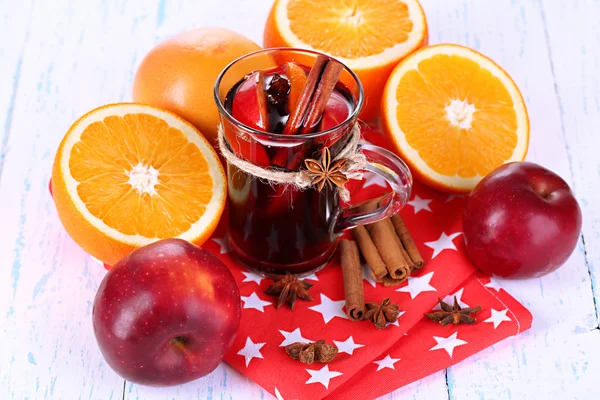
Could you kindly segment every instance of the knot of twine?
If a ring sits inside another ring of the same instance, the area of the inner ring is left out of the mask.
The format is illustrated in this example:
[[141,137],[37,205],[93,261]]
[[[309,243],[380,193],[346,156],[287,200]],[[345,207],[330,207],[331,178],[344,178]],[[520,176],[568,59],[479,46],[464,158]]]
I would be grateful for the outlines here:
[[[271,184],[278,184],[289,185],[301,190],[303,190],[312,186],[312,178],[309,174],[308,170],[304,169],[297,171],[286,171],[276,168],[263,168],[241,158],[234,154],[226,142],[222,125],[220,125],[218,131],[218,146],[221,153],[228,163],[235,166],[241,170]],[[349,140],[345,147],[337,154],[333,161],[344,159],[346,160],[346,165],[343,172],[348,179],[355,179],[359,180],[363,178],[363,171],[367,162],[365,156],[360,151],[359,143],[361,138],[360,127],[356,123],[352,128]],[[348,201],[350,197],[349,192],[344,186],[337,187],[341,200]]]

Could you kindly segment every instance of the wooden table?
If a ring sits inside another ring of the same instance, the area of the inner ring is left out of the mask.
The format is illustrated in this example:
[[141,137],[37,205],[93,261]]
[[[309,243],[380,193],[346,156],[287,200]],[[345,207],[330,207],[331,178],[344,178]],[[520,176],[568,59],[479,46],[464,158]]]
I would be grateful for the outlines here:
[[[70,239],[60,225],[47,187],[56,146],[73,121],[87,111],[105,103],[130,100],[133,73],[146,52],[156,43],[189,28],[212,25],[231,28],[261,43],[263,26],[272,0],[51,0],[5,0],[0,2],[0,393],[1,399],[163,399],[167,398],[232,399],[272,398],[260,387],[224,364],[206,378],[183,386],[164,389],[148,388],[126,382],[109,369],[97,348],[91,326],[92,299],[105,271]],[[523,92],[531,118],[531,143],[527,159],[553,169],[571,184],[583,209],[584,223],[582,238],[570,259],[560,270],[541,279],[501,282],[504,287],[532,311],[535,319],[532,330],[490,348],[461,363],[390,394],[389,399],[597,399],[600,376],[600,200],[600,2],[592,0],[423,0],[430,28],[430,43],[451,42],[470,46],[491,57],[509,72]]]

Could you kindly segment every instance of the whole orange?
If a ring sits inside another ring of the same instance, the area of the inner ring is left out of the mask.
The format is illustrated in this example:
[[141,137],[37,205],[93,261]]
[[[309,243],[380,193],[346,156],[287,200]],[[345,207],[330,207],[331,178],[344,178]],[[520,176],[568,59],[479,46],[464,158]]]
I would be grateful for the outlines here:
[[228,29],[209,27],[197,29],[177,35],[159,44],[148,53],[137,70],[133,86],[133,97],[134,101],[156,106],[175,113],[192,123],[213,145],[216,143],[217,129],[219,122],[218,111],[213,99],[213,86],[219,74],[230,62],[243,55],[260,49],[260,46],[243,36]]

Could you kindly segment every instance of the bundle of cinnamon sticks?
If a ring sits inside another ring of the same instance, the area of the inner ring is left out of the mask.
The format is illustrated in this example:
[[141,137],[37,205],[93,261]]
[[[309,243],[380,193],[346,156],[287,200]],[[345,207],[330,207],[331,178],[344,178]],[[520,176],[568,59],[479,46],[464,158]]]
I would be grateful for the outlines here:
[[424,261],[405,224],[400,215],[395,215],[390,218],[366,226],[358,226],[353,230],[356,241],[344,240],[340,243],[341,261],[343,274],[346,305],[346,313],[349,319],[355,321],[361,320],[365,312],[364,292],[359,249],[370,268],[370,272],[374,280],[386,286],[395,286],[404,282],[413,271],[423,267]]
[[365,226],[359,226],[354,229],[354,235],[364,258],[369,265],[373,279],[384,284],[384,286],[393,286],[398,285],[405,281],[412,271],[423,267],[424,262],[405,224],[400,215],[395,215],[390,218]]

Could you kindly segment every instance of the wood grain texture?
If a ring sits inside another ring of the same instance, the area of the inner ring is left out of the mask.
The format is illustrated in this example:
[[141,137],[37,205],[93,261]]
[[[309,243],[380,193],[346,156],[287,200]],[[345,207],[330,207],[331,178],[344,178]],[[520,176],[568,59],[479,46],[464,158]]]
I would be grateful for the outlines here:
[[0,25],[2,28],[2,35],[5,37],[11,37],[10,41],[4,39],[0,48],[0,166],[0,175],[2,171],[5,156],[8,150],[7,145],[8,138],[12,123],[16,94],[18,90],[20,80],[23,57],[23,53],[28,37],[31,21],[32,0],[22,2],[18,9],[7,2],[0,3]]
[[552,1],[543,0],[540,5],[547,36],[548,49],[554,81],[554,87],[560,114],[560,129],[566,146],[573,186],[583,212],[583,242],[578,251],[583,251],[586,263],[590,273],[595,300],[597,319],[600,319],[600,206],[598,200],[600,184],[600,101],[600,24],[597,16],[600,12],[599,2],[592,0],[574,2],[562,1],[559,5]]
[[[223,26],[241,33],[262,44],[262,29],[272,0],[112,0],[96,1],[54,0],[0,1],[0,241],[0,399],[46,398],[135,399],[248,399],[273,397],[224,363],[206,378],[174,388],[155,389],[124,382],[106,366],[96,345],[91,326],[91,304],[104,270],[78,248],[62,229],[46,188],[56,147],[71,123],[85,112],[101,104],[129,100],[134,72],[145,53],[156,43],[182,31],[201,26]],[[510,73],[523,93],[531,118],[531,140],[528,158],[557,172],[574,187],[584,214],[583,241],[564,267],[545,278],[525,281],[505,281],[500,283],[533,312],[533,330],[481,352],[458,365],[384,396],[390,399],[521,399],[535,396],[546,399],[588,399],[597,386],[595,380],[600,374],[600,332],[598,328],[600,241],[600,157],[596,155],[600,142],[600,45],[600,2],[592,0],[497,1],[493,0],[422,0],[428,19],[431,43],[453,42],[468,45],[491,57]]]

